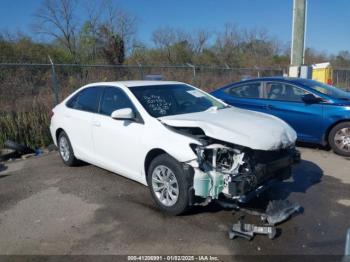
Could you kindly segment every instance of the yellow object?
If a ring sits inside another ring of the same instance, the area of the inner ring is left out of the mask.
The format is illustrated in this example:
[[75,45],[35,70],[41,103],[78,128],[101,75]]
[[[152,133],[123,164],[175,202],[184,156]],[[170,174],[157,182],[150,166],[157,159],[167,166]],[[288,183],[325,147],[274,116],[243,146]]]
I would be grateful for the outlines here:
[[333,84],[333,70],[329,62],[325,63],[314,64],[312,67],[313,68],[312,75],[312,79],[323,83],[329,84]]

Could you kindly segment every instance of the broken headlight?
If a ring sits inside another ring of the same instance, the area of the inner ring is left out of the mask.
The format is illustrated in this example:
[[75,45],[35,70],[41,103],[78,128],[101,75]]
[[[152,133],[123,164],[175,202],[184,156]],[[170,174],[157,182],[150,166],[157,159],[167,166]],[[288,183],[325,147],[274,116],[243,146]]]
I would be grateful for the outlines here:
[[191,143],[191,147],[196,154],[200,165],[205,166],[213,170],[228,174],[232,174],[238,171],[239,165],[243,164],[243,160],[244,154],[240,150],[228,147],[224,145],[218,144],[212,144],[205,146],[203,146],[192,144]]

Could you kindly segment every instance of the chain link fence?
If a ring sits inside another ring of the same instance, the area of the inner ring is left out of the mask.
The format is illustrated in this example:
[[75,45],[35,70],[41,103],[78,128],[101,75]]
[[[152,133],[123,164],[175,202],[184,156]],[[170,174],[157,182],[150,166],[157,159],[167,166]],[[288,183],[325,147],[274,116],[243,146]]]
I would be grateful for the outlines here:
[[[206,91],[211,91],[226,84],[251,77],[280,76],[287,72],[287,68],[241,68],[194,66],[189,64],[180,66],[123,65],[118,66],[110,65],[44,64],[22,64],[0,63],[0,149],[7,138],[33,147],[44,146],[51,142],[48,128],[49,124],[49,114],[53,106],[79,87],[92,82],[130,80],[143,80],[149,75],[161,75],[163,80],[169,80],[185,82],[199,87]],[[333,76],[335,85],[345,88],[350,88],[350,69],[339,69],[334,69]]]
[[350,68],[334,68],[333,73],[333,82],[335,86],[343,88],[347,90],[348,91],[350,91]]
[[124,65],[120,66],[104,65],[46,64],[0,64],[0,111],[24,111],[28,110],[39,105],[50,109],[54,104],[60,101],[74,90],[88,83],[104,81],[137,80],[143,80],[149,75],[161,75],[163,80],[168,80],[179,81],[193,84],[207,91],[209,91],[234,81],[238,81],[246,77],[271,76],[282,75],[284,71],[282,68],[239,68],[203,67],[189,65],[181,66],[160,66],[138,65]]

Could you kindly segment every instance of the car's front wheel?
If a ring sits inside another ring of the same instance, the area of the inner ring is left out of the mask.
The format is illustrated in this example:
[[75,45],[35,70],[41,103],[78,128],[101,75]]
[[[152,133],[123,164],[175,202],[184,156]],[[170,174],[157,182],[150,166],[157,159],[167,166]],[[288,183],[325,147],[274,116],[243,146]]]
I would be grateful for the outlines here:
[[163,211],[169,214],[174,215],[178,215],[185,212],[189,206],[189,185],[188,180],[184,171],[181,164],[173,158],[167,154],[163,154],[156,157],[151,163],[148,170],[147,181],[152,195],[158,207]]
[[343,156],[350,157],[350,122],[343,122],[333,127],[329,134],[329,143],[334,152],[338,154]]
[[58,140],[57,140],[59,152],[62,160],[67,166],[74,166],[78,164],[79,162],[79,160],[75,158],[74,152],[69,139],[67,135],[64,131],[61,131],[58,137]]

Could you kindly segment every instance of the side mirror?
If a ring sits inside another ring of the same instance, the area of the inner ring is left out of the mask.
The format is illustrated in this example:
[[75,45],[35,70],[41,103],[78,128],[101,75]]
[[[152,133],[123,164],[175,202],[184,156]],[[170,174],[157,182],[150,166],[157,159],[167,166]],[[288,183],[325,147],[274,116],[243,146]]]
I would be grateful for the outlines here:
[[306,94],[302,96],[302,100],[306,103],[309,104],[318,103],[324,100],[321,100],[323,99],[315,96],[316,95],[311,94]]
[[118,120],[134,120],[135,118],[135,114],[131,108],[122,108],[124,109],[119,109],[112,112],[111,117],[112,118]]

